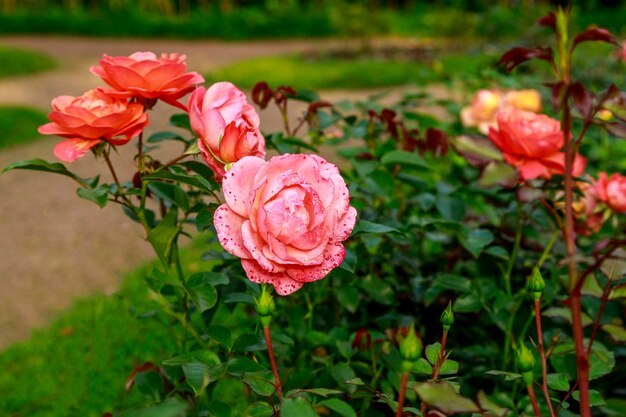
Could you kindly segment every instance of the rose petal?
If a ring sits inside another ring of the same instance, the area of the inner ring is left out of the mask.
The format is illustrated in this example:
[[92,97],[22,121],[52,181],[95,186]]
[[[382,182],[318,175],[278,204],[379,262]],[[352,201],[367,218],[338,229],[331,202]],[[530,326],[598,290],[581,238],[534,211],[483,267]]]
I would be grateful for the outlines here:
[[72,162],[81,157],[91,148],[101,142],[100,140],[87,140],[80,138],[73,138],[62,141],[56,144],[54,148],[54,155],[60,160],[68,162]]
[[247,260],[242,260],[242,266],[244,269],[248,278],[253,282],[258,283],[268,283],[273,285],[279,295],[286,296],[296,291],[302,287],[303,283],[298,282],[283,273],[274,274],[264,271],[256,262]]
[[244,221],[248,221],[232,211],[227,205],[223,204],[214,212],[213,221],[217,234],[219,242],[226,251],[235,256],[245,259],[251,259],[252,256],[245,246],[243,241],[241,229]]
[[243,217],[248,218],[250,209],[254,198],[254,191],[255,177],[260,169],[266,163],[263,159],[251,156],[243,158],[232,165],[231,169],[224,175],[223,184],[223,193],[227,204],[233,211]]

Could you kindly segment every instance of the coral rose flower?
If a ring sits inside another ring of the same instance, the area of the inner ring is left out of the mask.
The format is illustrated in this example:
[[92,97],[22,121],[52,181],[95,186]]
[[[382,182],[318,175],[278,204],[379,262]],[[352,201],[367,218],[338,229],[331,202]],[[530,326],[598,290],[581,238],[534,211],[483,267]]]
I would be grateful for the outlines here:
[[97,75],[114,89],[105,91],[110,94],[125,98],[140,97],[149,100],[160,99],[181,109],[186,110],[185,106],[177,101],[180,98],[194,89],[196,85],[204,82],[203,77],[195,72],[186,72],[185,55],[171,54],[162,54],[159,59],[153,52],[136,52],[128,57],[120,56],[112,57],[105,54],[99,62],[100,66],[93,66],[89,69],[93,74]]
[[44,134],[57,135],[68,139],[57,144],[54,149],[55,156],[61,160],[71,162],[84,155],[88,150],[102,141],[106,141],[114,145],[122,145],[126,143],[133,137],[139,134],[149,121],[142,105],[137,103],[128,103],[126,99],[121,99],[110,96],[98,90],[90,90],[79,97],[61,96],[52,100],[53,111],[48,116],[52,122],[39,127],[38,132]]
[[336,166],[316,155],[300,154],[288,154],[272,158],[267,162],[257,157],[245,157],[234,164],[223,179],[223,190],[226,202],[217,209],[214,216],[214,222],[219,240],[226,251],[241,258],[243,267],[252,282],[272,284],[279,295],[287,295],[301,288],[304,283],[320,280],[331,270],[341,264],[346,252],[341,242],[349,236],[356,222],[356,210],[350,206],[348,189]]
[[609,208],[616,212],[626,212],[626,177],[616,173],[608,177],[606,173],[601,172],[594,188],[597,195],[600,200],[606,203]]
[[199,136],[198,143],[203,158],[207,164],[214,172],[219,182],[225,173],[225,165],[231,164],[247,156],[265,157],[265,140],[259,129],[259,117],[253,107],[249,104],[245,95],[232,84],[227,82],[221,82],[213,85],[208,90],[203,87],[199,87],[191,94],[188,106],[191,128]]
[[[497,122],[497,128],[490,127],[488,136],[503,153],[504,159],[510,164],[518,168],[522,180],[541,178],[549,179],[552,175],[559,174],[563,175],[565,171],[565,154],[560,151],[564,144],[564,136],[561,130],[559,121],[550,117],[516,109],[509,109],[498,113]],[[578,176],[583,173],[586,161],[582,156],[576,155],[573,168],[573,175]]]

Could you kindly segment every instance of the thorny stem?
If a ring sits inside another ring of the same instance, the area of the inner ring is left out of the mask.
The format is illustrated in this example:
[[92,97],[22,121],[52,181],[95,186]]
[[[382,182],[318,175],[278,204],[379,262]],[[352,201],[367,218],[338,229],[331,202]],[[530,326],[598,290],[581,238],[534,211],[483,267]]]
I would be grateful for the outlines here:
[[535,412],[536,417],[541,417],[541,416],[537,401],[533,386],[532,384],[531,384],[527,386],[528,393],[532,403],[534,414]]
[[405,371],[402,375],[399,392],[398,403],[396,412],[395,417],[401,417],[403,413],[404,404],[405,400],[407,385],[408,383],[409,373]]
[[600,326],[600,321],[604,311],[606,305],[608,301],[608,299],[611,289],[611,281],[609,280],[604,290],[601,298],[601,302],[598,313],[595,320],[593,324],[593,328],[587,348],[587,355],[590,355],[592,350],[592,346],[595,339]]
[[282,401],[283,396],[281,383],[274,354],[272,345],[270,327],[269,325],[265,325],[263,329],[264,329],[264,335],[268,352],[269,359],[271,364],[272,371],[274,376],[276,391],[278,395],[279,401],[283,402]]
[[537,335],[538,350],[541,358],[542,374],[542,390],[544,394],[545,399],[548,406],[551,417],[555,417],[554,410],[550,398],[548,389],[547,378],[547,357],[544,346],[542,329],[540,311],[541,299],[534,301],[535,319],[536,323]]

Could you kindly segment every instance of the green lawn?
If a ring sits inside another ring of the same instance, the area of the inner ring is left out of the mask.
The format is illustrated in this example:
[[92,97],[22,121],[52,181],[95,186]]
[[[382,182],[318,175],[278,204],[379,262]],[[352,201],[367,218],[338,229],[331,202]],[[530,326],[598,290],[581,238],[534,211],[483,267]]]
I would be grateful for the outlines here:
[[38,52],[17,48],[2,46],[0,44],[0,79],[10,77],[34,73],[48,70],[55,67],[56,63],[52,58],[45,54]]
[[37,130],[39,126],[47,122],[47,116],[42,112],[28,107],[12,106],[8,106],[0,105],[0,132],[3,132],[0,136],[0,149],[10,146],[21,144],[39,137]]

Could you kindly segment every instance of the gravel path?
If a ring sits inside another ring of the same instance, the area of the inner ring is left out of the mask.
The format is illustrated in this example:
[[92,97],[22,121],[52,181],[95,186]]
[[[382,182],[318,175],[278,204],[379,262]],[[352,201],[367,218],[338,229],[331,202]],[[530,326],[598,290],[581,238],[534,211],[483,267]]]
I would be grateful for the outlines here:
[[[13,171],[0,176],[0,323],[0,348],[10,342],[27,337],[32,328],[45,324],[55,313],[69,306],[74,298],[99,292],[112,293],[117,287],[123,273],[153,257],[150,247],[143,239],[141,229],[126,218],[118,207],[108,206],[101,210],[95,204],[75,197],[75,183],[64,177],[29,171]],[[285,41],[230,43],[214,41],[176,41],[129,39],[119,40],[54,37],[0,37],[0,44],[44,51],[61,63],[58,69],[45,73],[0,81],[0,104],[21,104],[49,111],[51,98],[61,95],[79,95],[102,82],[87,70],[96,63],[104,52],[110,55],[127,55],[136,51],[175,52],[188,54],[188,69],[201,72],[248,57],[300,51],[337,45],[338,41]],[[57,139],[47,138],[33,143],[0,151],[0,168],[18,160],[40,158],[53,161],[52,149]],[[123,147],[113,161],[122,180],[128,179],[134,173],[131,161],[133,147]],[[86,156],[72,164],[71,169],[85,177],[105,172],[105,166]],[[160,103],[151,115],[153,123],[148,132],[154,132],[163,127],[171,110]],[[268,132],[279,127],[279,116],[274,110],[261,112],[262,128]],[[362,98],[371,92],[337,91],[323,95],[325,99]],[[169,147],[163,151],[177,152]]]

